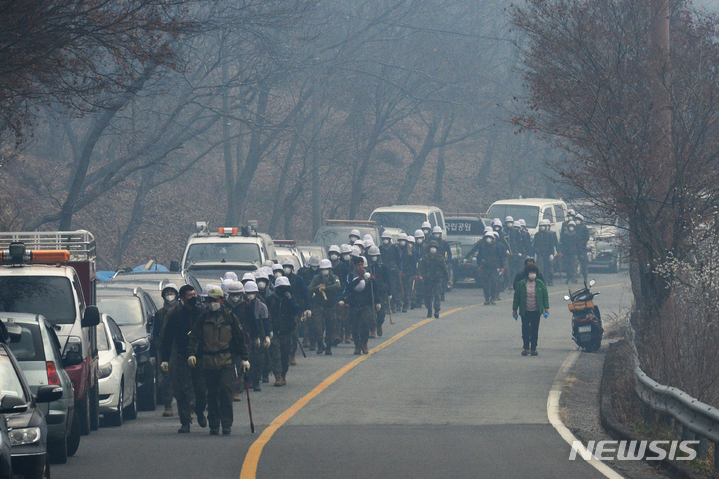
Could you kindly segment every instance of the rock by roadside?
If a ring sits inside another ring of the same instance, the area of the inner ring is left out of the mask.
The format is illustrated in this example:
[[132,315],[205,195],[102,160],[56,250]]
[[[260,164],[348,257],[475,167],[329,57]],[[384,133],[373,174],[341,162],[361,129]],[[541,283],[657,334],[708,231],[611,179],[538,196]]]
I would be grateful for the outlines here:
[[[561,397],[561,418],[567,428],[580,440],[586,445],[588,441],[614,440],[602,427],[600,415],[600,393],[603,368],[607,346],[603,346],[599,351],[592,353],[586,353],[582,352],[573,369],[565,380]],[[644,461],[606,461],[610,466],[620,474],[629,479],[654,479],[668,477],[675,477],[670,473],[657,466],[653,467]]]

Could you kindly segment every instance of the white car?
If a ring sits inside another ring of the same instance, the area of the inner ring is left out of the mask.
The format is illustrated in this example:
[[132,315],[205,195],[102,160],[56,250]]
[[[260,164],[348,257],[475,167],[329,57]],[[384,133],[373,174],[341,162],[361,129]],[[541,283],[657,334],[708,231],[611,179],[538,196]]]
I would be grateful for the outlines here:
[[125,339],[120,329],[113,319],[106,314],[101,314],[101,323],[97,329],[97,338],[99,354],[99,390],[100,394],[99,411],[104,417],[105,425],[121,426],[124,419],[135,419],[137,415],[137,393],[136,384],[137,362],[132,345]]

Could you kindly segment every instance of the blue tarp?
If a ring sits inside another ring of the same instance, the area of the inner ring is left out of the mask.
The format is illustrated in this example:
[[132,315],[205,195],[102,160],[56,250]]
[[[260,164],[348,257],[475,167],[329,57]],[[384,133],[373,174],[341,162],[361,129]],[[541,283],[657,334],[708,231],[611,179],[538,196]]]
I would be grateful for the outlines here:
[[97,271],[97,279],[100,281],[109,281],[114,276],[115,272],[116,271]]
[[146,265],[147,264],[143,264],[138,266],[133,269],[133,272],[141,272],[145,271],[152,272],[169,272],[168,268],[162,265],[156,264],[154,264],[147,270],[144,269]]

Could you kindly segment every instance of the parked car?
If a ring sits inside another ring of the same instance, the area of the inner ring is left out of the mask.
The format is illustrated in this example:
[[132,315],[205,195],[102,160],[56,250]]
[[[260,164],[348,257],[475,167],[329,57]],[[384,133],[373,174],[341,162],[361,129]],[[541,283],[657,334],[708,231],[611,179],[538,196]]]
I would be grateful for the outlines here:
[[121,426],[125,419],[137,419],[137,387],[136,382],[137,362],[133,348],[130,342],[126,340],[116,322],[109,315],[102,313],[101,318],[101,327],[98,327],[98,347],[100,359],[100,412],[104,417],[105,424],[112,426]]
[[62,386],[48,385],[38,388],[37,395],[33,395],[25,377],[7,342],[20,334],[19,327],[14,326],[9,328],[2,327],[2,331],[6,331],[10,334],[0,333],[0,390],[2,395],[0,399],[0,413],[6,417],[11,453],[11,458],[13,473],[22,475],[27,479],[35,479],[50,478],[50,465],[47,449],[47,426],[44,415],[37,405],[59,400],[63,394]]
[[532,237],[537,233],[539,222],[544,219],[550,220],[550,229],[559,235],[562,223],[566,220],[567,207],[566,203],[560,199],[534,198],[520,198],[518,199],[509,199],[497,201],[491,205],[487,212],[487,217],[491,220],[498,218],[504,223],[506,216],[512,216],[514,220],[524,219],[526,224],[527,229]]
[[97,300],[99,310],[113,318],[122,331],[124,337],[128,339],[132,346],[136,357],[137,365],[136,383],[137,387],[137,399],[140,410],[155,410],[158,393],[157,389],[158,365],[151,351],[151,339],[152,323],[157,310],[151,297],[140,288],[127,289],[106,287],[102,288],[98,287]]
[[7,419],[0,406],[0,478],[5,479],[13,479],[14,475],[12,469],[12,461],[10,444],[9,433],[7,425]]
[[478,266],[474,257],[471,262],[463,263],[463,256],[470,252],[475,244],[483,238],[485,226],[488,225],[489,221],[477,214],[463,213],[465,214],[452,214],[448,213],[445,217],[445,222],[447,230],[447,240],[453,247],[453,262],[454,283],[458,282],[468,278],[473,279],[478,287],[481,285],[480,280]]
[[315,244],[311,244],[306,243],[302,244],[298,244],[297,247],[306,262],[311,256],[315,256],[321,259],[328,259],[327,249],[323,245]]
[[610,273],[617,273],[623,260],[622,245],[626,239],[628,229],[615,219],[609,218],[598,208],[588,200],[575,200],[570,202],[571,207],[585,218],[584,223],[589,229],[590,236],[587,245],[588,267],[594,269],[603,269]]
[[380,228],[389,229],[393,228],[404,231],[411,236],[425,222],[429,222],[432,228],[439,226],[443,229],[442,239],[446,239],[446,228],[445,219],[442,210],[435,206],[413,205],[393,205],[395,206],[381,207],[374,210],[369,219],[370,221],[374,221]]
[[74,455],[79,446],[81,435],[79,421],[74,415],[74,398],[72,382],[63,366],[59,341],[53,327],[40,315],[21,313],[0,313],[0,320],[8,326],[13,325],[19,329],[19,336],[8,343],[26,378],[32,393],[36,394],[40,387],[50,385],[62,387],[63,396],[57,401],[39,406],[45,416],[48,430],[48,451],[51,461],[55,463],[66,463],[68,456]]

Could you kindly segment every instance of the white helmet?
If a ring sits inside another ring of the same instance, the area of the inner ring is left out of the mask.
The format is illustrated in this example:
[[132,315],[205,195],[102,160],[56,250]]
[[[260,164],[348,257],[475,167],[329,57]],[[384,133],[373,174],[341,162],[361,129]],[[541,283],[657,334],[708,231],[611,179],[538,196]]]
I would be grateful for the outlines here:
[[319,267],[320,265],[320,258],[314,255],[311,255],[308,260],[307,263],[310,267]]
[[295,265],[292,259],[285,257],[286,258],[282,258],[281,262],[280,262],[283,267],[285,266],[289,266],[293,268],[294,268]]
[[485,231],[484,236],[484,238],[488,238],[489,237],[494,238],[494,231]]
[[359,230],[357,229],[352,229],[350,233],[349,234],[350,238],[351,236],[355,236],[359,238],[361,237],[361,234]]
[[364,241],[360,240],[358,240],[354,242],[353,246],[361,247],[364,248],[365,246],[365,245]]
[[518,220],[519,224],[523,227],[526,227],[526,223],[524,219],[520,219]]
[[568,227],[572,227],[576,226],[576,223],[572,220],[570,220],[567,224]]
[[398,241],[405,240],[403,241],[407,241],[408,237],[406,233],[400,233],[398,236]]
[[365,242],[369,241],[374,242],[374,240],[371,234],[370,235],[369,233],[364,235],[363,240]]
[[569,209],[567,212],[568,216],[572,216],[572,217],[576,215],[576,213],[574,209]]
[[272,269],[273,273],[279,271],[283,272],[283,266],[280,264],[273,264],[273,265]]
[[407,240],[409,243],[413,243],[413,244],[415,243],[415,239],[414,236],[409,236],[408,235]]
[[505,221],[505,223],[514,222],[514,220],[512,216],[506,216]]
[[341,254],[347,254],[351,253],[351,249],[349,245],[345,244],[343,244],[340,246],[340,250]]
[[378,247],[373,245],[373,246],[370,247],[368,253],[369,256],[377,256],[381,254],[381,253]]
[[332,269],[332,264],[330,260],[326,259],[322,259],[319,264],[320,269]]
[[274,263],[272,260],[265,260],[262,264],[263,267],[268,267],[271,269]]
[[254,274],[248,272],[244,274],[241,281],[243,282],[250,281],[254,281],[255,279],[255,275],[252,275]]
[[[264,280],[269,283],[269,275],[264,268],[260,268],[255,274],[255,281],[252,281],[256,283],[257,280]],[[270,273],[271,275],[271,270]]]
[[233,281],[232,279],[223,279],[221,283],[221,288],[224,294],[227,295],[230,286]]
[[341,254],[340,247],[337,245],[331,245],[328,250],[328,253],[336,252],[338,255]]
[[365,240],[364,239],[365,248],[368,248],[375,245],[374,240],[370,238]]
[[426,229],[430,229],[432,228],[430,223],[428,221],[424,221],[426,222],[423,222],[421,228],[423,229],[428,228]]
[[493,230],[491,226],[485,226],[484,231],[486,233],[491,233]]
[[210,283],[203,285],[201,296],[203,297],[207,297],[209,293],[213,288],[217,288],[219,286],[212,284],[208,284]]
[[231,271],[227,272],[226,272],[223,278],[224,279],[230,279],[233,281],[237,281],[238,279],[238,278],[237,274]]
[[232,281],[228,289],[227,294],[240,293],[244,292],[245,290],[244,286],[243,286],[242,282],[238,281]]
[[425,238],[425,236],[424,232],[420,229],[419,229],[414,232],[414,237],[417,238]]
[[582,214],[578,213],[575,217],[575,218],[580,220],[583,221],[584,221],[585,218],[584,217]]
[[498,218],[494,218],[493,221],[493,226],[502,226],[502,223],[500,219]]
[[542,219],[540,222],[540,226],[551,226],[551,222],[547,219]]
[[439,226],[435,226],[432,231],[434,233],[432,234],[440,233],[440,235],[443,231],[441,227]]
[[361,251],[358,246],[353,246],[351,250],[351,255],[354,256],[361,256]]
[[381,235],[382,239],[392,239],[392,234],[388,231],[385,230]]
[[247,293],[255,293],[259,292],[256,282],[252,281],[249,282],[244,285],[244,292]]
[[495,239],[499,239],[499,233],[495,231],[493,231],[492,234],[495,238]]
[[290,285],[289,278],[285,276],[280,276],[282,277],[277,278],[275,282],[275,287],[287,286],[288,288]]

